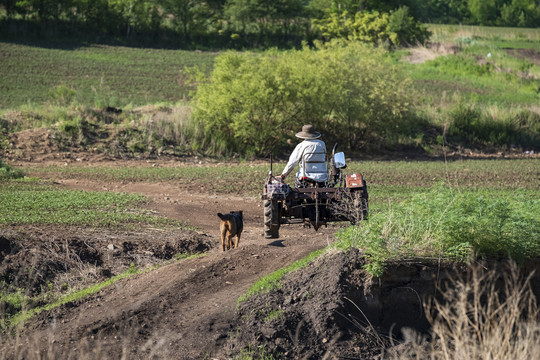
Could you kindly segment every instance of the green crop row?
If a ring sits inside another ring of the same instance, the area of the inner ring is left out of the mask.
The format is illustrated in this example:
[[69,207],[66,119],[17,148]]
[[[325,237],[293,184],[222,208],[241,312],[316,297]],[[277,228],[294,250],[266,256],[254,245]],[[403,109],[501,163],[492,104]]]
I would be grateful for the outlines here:
[[68,104],[72,102],[102,108],[109,107],[124,107],[129,104],[137,106],[161,102],[177,102],[190,96],[188,92],[194,88],[184,72],[184,68],[196,65],[210,70],[215,54],[177,50],[165,50],[104,46],[93,46],[70,49],[59,49],[19,45],[0,42],[0,90],[0,108],[15,108],[28,104],[37,105],[49,102],[53,104]]
[[19,181],[15,180],[2,182],[0,188],[0,224],[9,225],[34,224],[64,224],[69,225],[113,227],[124,226],[137,223],[169,225],[178,224],[170,220],[146,214],[140,207],[147,201],[145,197],[139,195],[107,192],[75,191],[62,189],[49,183],[45,183],[34,179],[26,179]]

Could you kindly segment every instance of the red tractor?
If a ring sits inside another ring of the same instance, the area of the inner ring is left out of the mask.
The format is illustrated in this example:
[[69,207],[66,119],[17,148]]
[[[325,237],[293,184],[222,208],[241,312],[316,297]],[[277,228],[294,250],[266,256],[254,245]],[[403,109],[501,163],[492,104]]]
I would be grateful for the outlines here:
[[329,163],[330,172],[327,182],[317,182],[306,179],[297,179],[294,188],[283,182],[272,174],[272,159],[269,175],[266,180],[262,197],[264,204],[264,230],[266,238],[279,238],[279,229],[282,224],[297,224],[301,223],[308,226],[312,226],[316,230],[330,222],[349,221],[353,224],[368,218],[368,193],[366,183],[362,175],[358,173],[347,175],[342,174],[342,170],[346,168],[344,153],[335,153],[335,145]]

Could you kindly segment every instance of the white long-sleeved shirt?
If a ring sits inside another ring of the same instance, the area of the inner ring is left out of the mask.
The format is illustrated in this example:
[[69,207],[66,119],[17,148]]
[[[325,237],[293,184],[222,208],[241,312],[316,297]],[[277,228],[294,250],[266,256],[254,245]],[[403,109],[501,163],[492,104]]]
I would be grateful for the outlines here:
[[282,173],[285,176],[289,174],[297,164],[301,164],[299,170],[296,174],[297,178],[305,177],[320,182],[328,180],[328,174],[326,166],[326,147],[324,142],[320,140],[310,140],[306,139],[297,145],[291,154],[289,160]]

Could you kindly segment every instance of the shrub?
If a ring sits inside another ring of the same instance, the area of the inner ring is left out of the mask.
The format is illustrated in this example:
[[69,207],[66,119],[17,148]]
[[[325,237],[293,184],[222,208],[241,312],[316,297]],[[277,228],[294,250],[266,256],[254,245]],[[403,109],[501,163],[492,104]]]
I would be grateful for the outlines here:
[[316,49],[305,48],[283,52],[269,51],[259,54],[244,54],[229,52],[217,58],[214,70],[209,79],[200,84],[194,99],[195,146],[215,154],[235,152],[245,155],[266,155],[280,151],[294,135],[302,125],[311,123],[324,134],[325,140],[338,141],[347,147],[357,149],[367,145],[380,146],[387,134],[393,132],[400,120],[409,111],[411,80],[403,74],[398,66],[392,63],[383,50],[373,48],[357,43],[347,43],[336,41],[324,45],[318,44]]
[[9,165],[4,163],[0,157],[0,180],[13,179],[20,178],[24,177],[24,173],[19,169],[15,169],[13,168]]
[[353,40],[375,44],[382,44],[387,43],[393,46],[398,46],[414,44],[418,43],[422,44],[429,38],[430,33],[425,26],[420,24],[409,15],[409,10],[405,5],[396,10],[389,13],[380,13],[377,11],[370,12],[364,11],[351,14],[346,10],[340,13],[333,11],[328,13],[327,16],[319,20],[313,20],[314,27],[319,30],[326,39],[332,39],[337,38]]
[[372,260],[367,269],[376,275],[380,275],[387,260],[408,257],[428,257],[445,258],[464,261],[472,257],[509,257],[521,262],[526,258],[540,255],[540,220],[536,217],[540,210],[540,201],[517,195],[512,198],[501,196],[494,192],[482,191],[461,191],[440,186],[425,194],[420,194],[389,209],[372,215],[363,228],[351,227],[339,233],[337,247],[355,246],[364,249],[367,258]]
[[76,95],[76,91],[62,84],[49,91],[49,97],[52,102],[57,105],[61,105],[63,106],[68,105],[73,102]]

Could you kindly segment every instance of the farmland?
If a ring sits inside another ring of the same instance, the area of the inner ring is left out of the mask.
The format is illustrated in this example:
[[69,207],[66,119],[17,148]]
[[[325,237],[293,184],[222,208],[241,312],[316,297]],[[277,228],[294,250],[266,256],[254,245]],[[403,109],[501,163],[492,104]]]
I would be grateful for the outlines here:
[[[527,305],[527,321],[519,323],[521,350],[530,358],[540,353],[537,328],[527,328],[539,323],[536,301],[540,293],[538,275],[533,275],[519,288],[532,269],[538,273],[540,181],[539,144],[540,30],[431,25],[433,40],[444,45],[400,50],[384,55],[412,78],[415,119],[423,119],[382,148],[345,149],[348,173],[361,172],[367,181],[370,197],[370,220],[358,226],[337,222],[317,231],[296,225],[282,227],[280,240],[263,239],[261,192],[270,161],[247,154],[213,154],[192,145],[191,113],[198,82],[185,67],[199,66],[204,74],[210,74],[220,53],[148,49],[99,45],[64,48],[0,42],[0,240],[0,358],[29,358],[46,350],[51,357],[124,357],[272,359],[299,356],[375,356],[383,350],[413,356],[414,351],[429,351],[426,344],[403,343],[395,350],[390,342],[406,340],[405,333],[388,339],[392,329],[410,326],[425,334],[432,325],[441,340],[454,334],[425,318],[435,306],[442,315],[446,310],[443,293],[436,293],[437,303],[426,300],[436,286],[451,283],[453,271],[474,278],[471,297],[483,298],[502,280],[511,285],[495,305],[514,317],[496,319],[513,323]],[[221,253],[217,212],[244,210],[244,232],[238,249]],[[283,170],[291,143],[274,157],[274,174]],[[464,336],[461,348],[475,353],[473,344],[485,339]],[[519,268],[506,267],[501,260],[510,257],[521,263]],[[455,293],[448,303],[469,306]],[[482,265],[476,270],[464,270],[469,260]],[[514,347],[514,341],[495,341],[503,346]],[[504,299],[517,299],[518,310]],[[449,323],[467,320],[450,318]]]

